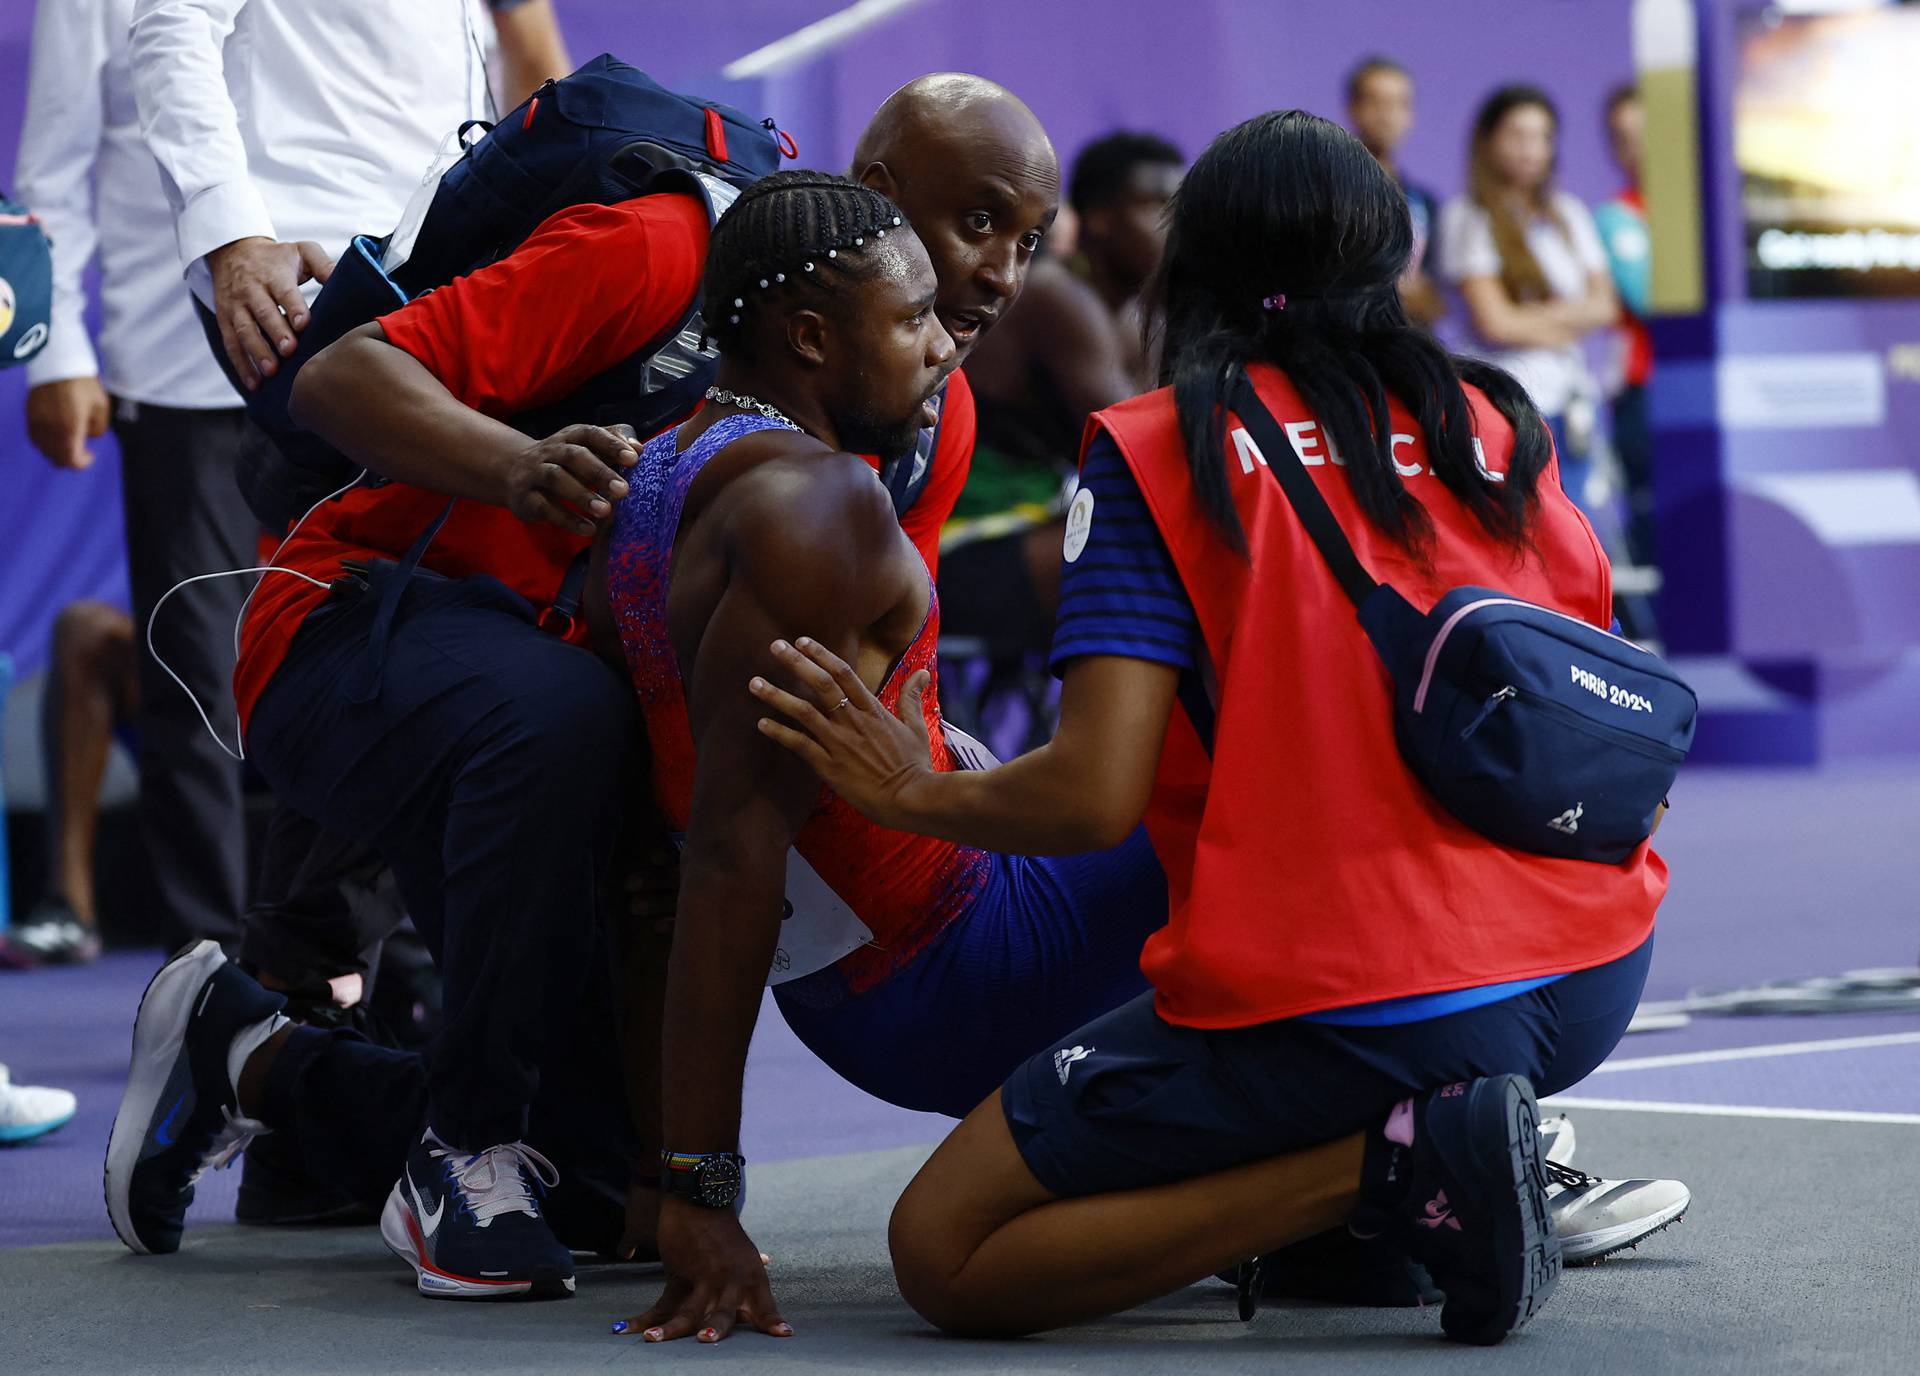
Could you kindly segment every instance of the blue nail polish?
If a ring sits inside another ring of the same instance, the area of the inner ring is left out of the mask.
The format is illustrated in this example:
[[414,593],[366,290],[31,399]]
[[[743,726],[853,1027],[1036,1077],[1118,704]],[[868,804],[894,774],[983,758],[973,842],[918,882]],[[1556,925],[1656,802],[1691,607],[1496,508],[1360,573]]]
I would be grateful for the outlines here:
[[623,1319],[615,1321],[612,1325],[612,1332],[616,1334],[621,1334],[626,1332],[629,1326],[628,1321]]

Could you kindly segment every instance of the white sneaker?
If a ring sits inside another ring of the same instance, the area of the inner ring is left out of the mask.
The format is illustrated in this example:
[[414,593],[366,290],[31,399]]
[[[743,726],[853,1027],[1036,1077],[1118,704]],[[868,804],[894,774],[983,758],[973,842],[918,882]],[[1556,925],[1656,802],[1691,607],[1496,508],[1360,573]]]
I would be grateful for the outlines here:
[[12,1085],[7,1067],[0,1064],[0,1145],[16,1145],[30,1141],[52,1132],[72,1119],[76,1111],[77,1100],[71,1092],[56,1088]]
[[1573,1124],[1567,1115],[1562,1114],[1553,1117],[1543,1118],[1538,1125],[1541,1141],[1541,1151],[1545,1160],[1558,1165],[1569,1165],[1573,1158],[1576,1145],[1576,1136]]
[[1547,1165],[1549,1207],[1566,1264],[1589,1263],[1631,1246],[1683,1219],[1691,1201],[1689,1188],[1677,1180],[1643,1179],[1618,1181],[1600,1179],[1551,1161]]

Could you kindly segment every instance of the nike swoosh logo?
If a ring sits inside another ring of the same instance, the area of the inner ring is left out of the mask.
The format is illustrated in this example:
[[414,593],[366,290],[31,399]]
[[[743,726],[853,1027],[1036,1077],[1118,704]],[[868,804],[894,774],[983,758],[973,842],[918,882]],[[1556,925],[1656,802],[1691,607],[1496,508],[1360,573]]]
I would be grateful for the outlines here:
[[177,1139],[174,1130],[174,1123],[185,1103],[186,1095],[183,1094],[174,1104],[166,1117],[155,1131],[155,1139],[163,1147],[173,1145]]
[[428,1211],[409,1170],[407,1174],[407,1182],[414,1201],[415,1210],[421,1221],[423,1236],[430,1238],[434,1235],[445,1209],[444,1199],[434,1210]]

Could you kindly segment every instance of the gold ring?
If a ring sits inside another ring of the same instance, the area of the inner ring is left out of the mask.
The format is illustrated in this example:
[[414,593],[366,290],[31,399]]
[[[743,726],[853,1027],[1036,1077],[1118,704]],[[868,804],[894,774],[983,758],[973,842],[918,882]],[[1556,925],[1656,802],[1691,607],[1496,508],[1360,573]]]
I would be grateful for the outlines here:
[[826,715],[830,715],[850,705],[850,699],[844,695],[836,704],[828,709]]

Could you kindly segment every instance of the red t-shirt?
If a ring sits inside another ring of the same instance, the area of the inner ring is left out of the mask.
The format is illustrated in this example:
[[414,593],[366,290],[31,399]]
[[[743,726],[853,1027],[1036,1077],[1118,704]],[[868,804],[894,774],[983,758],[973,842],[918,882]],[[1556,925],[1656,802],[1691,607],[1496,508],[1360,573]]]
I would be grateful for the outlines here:
[[[380,321],[389,342],[413,355],[463,404],[498,419],[551,404],[649,344],[681,320],[699,289],[709,235],[705,210],[691,197],[666,193],[614,205],[573,207],[550,218],[510,257],[421,297]],[[461,500],[420,563],[455,579],[486,572],[540,607],[548,605],[586,540],[547,525],[526,524],[505,509]],[[328,583],[342,575],[342,560],[399,559],[446,505],[445,496],[403,483],[353,491],[315,511],[286,544],[277,563]],[[324,589],[285,574],[265,574],[244,623],[234,682],[242,729],[308,613],[326,597]],[[938,535],[967,479],[976,431],[975,404],[965,376],[956,372],[949,386],[932,473],[901,525],[937,575]]]
[[[510,257],[423,296],[380,321],[389,342],[415,356],[461,403],[499,419],[558,401],[676,326],[699,290],[709,233],[705,209],[690,196],[662,194],[614,205],[573,207],[550,218]],[[461,500],[420,563],[451,578],[489,573],[539,607],[548,605],[585,540],[550,526],[524,523],[503,508]],[[342,575],[342,560],[399,559],[445,506],[447,497],[403,483],[350,492],[313,512],[283,550],[277,563],[328,583]],[[244,622],[234,688],[243,728],[255,703],[283,659],[302,621],[326,596],[324,590],[290,575],[267,574]]]

